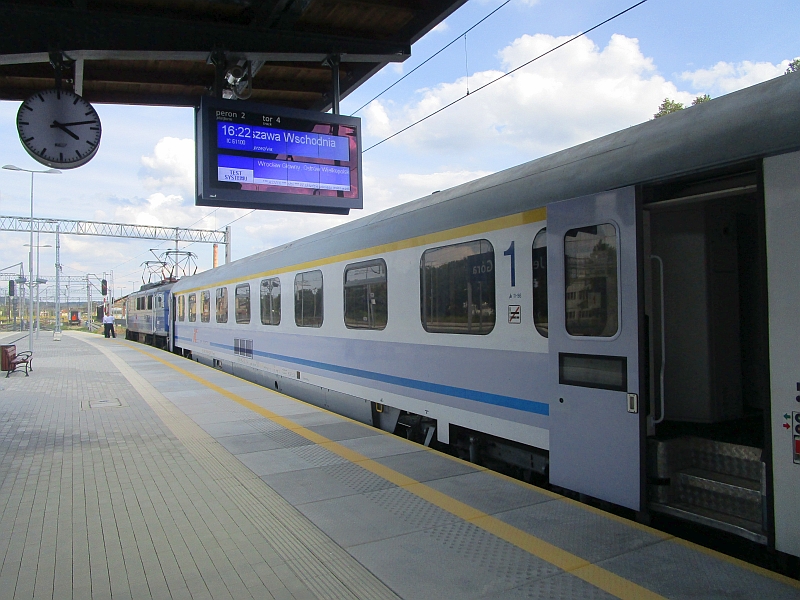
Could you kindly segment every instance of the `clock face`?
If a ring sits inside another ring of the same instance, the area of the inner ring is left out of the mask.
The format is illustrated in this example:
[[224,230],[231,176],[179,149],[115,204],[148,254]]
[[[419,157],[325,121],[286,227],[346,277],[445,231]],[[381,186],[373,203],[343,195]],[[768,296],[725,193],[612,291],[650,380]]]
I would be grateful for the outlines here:
[[81,166],[90,160],[97,152],[101,136],[101,126],[99,116],[90,104],[72,91],[51,89],[36,93],[23,102],[17,114],[17,128],[21,142],[29,154],[40,163],[50,167],[67,169]]

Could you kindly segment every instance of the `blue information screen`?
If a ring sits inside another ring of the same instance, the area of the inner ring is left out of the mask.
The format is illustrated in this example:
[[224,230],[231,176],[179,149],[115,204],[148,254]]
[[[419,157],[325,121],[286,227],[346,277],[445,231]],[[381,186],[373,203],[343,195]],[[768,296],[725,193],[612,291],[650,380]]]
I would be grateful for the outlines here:
[[346,213],[345,209],[362,207],[360,144],[360,120],[349,117],[275,107],[248,102],[202,99],[198,124],[198,137],[204,137],[203,145],[198,147],[198,205],[257,207],[263,202],[270,210],[283,203],[288,203],[286,210],[316,211]]

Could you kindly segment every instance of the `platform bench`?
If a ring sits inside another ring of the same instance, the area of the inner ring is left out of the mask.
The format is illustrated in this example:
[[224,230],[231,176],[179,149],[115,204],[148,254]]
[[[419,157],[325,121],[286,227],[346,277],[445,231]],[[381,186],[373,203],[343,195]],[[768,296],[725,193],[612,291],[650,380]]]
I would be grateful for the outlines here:
[[7,379],[11,373],[24,366],[26,376],[30,375],[28,370],[32,371],[32,353],[28,351],[17,353],[15,345],[2,345],[0,348],[0,354],[1,362],[0,366],[2,370],[7,372]]

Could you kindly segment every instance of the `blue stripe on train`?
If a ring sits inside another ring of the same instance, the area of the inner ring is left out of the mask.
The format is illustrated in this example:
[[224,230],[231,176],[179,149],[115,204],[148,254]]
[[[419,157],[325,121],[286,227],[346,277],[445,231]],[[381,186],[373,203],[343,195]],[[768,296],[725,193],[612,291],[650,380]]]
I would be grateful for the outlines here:
[[[323,370],[418,390],[450,396],[542,415],[549,416],[549,405],[545,403],[519,398],[429,382],[379,373],[316,361],[253,350],[253,354],[259,356]],[[233,352],[233,346],[211,342],[211,346]],[[192,341],[188,338],[178,337],[183,340]]]

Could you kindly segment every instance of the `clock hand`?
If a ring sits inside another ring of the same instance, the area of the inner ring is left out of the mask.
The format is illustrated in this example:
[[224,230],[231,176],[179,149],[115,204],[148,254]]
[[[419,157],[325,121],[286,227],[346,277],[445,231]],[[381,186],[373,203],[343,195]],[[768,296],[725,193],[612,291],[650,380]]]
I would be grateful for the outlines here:
[[58,121],[54,120],[50,127],[53,128],[58,128],[65,132],[76,140],[79,140],[80,138],[66,127],[65,125],[58,122]]
[[96,124],[99,122],[96,120],[89,120],[85,121],[75,122],[62,123],[61,125],[67,126],[71,126],[89,124]]

